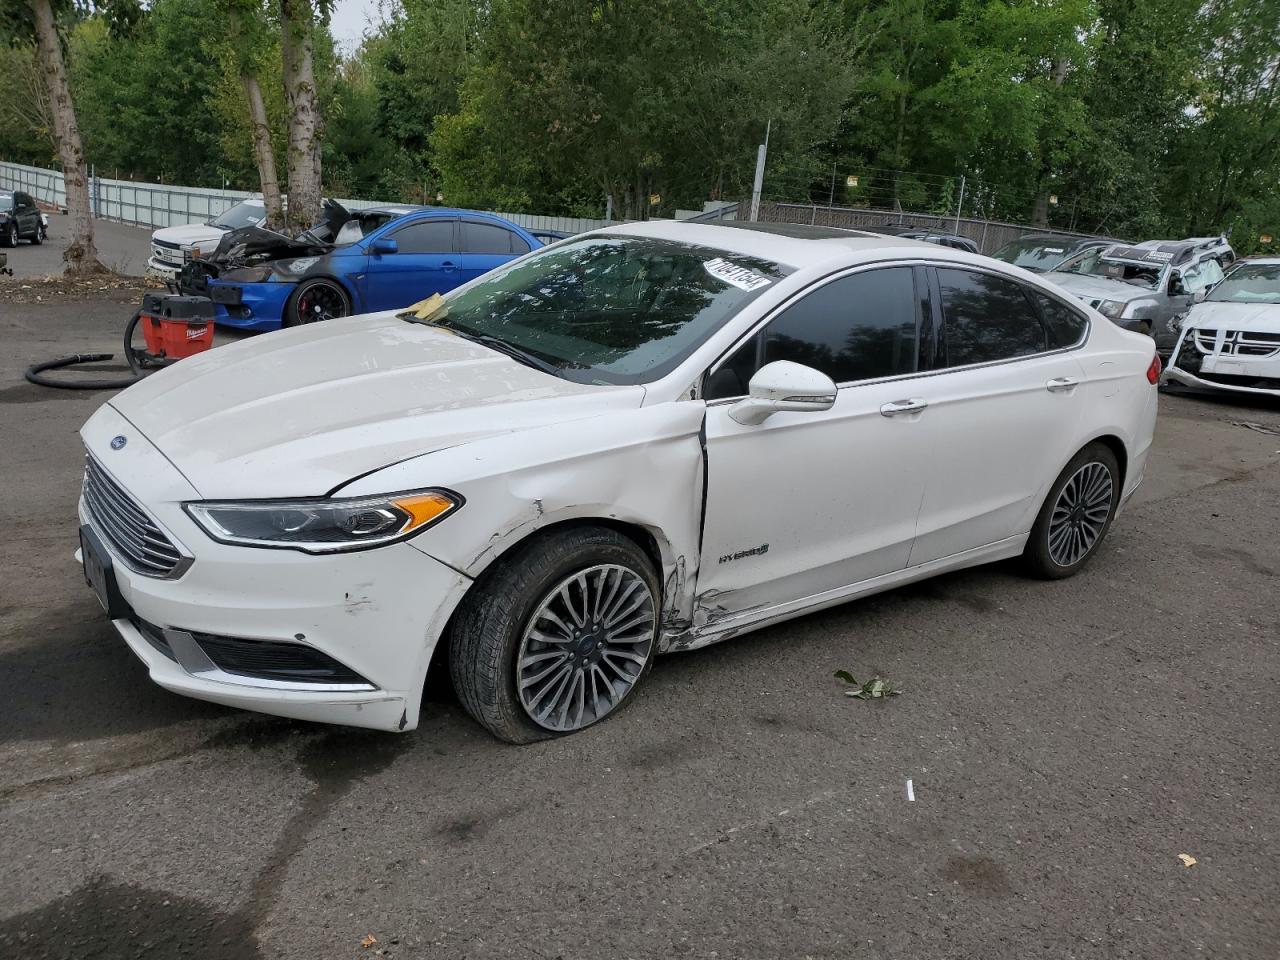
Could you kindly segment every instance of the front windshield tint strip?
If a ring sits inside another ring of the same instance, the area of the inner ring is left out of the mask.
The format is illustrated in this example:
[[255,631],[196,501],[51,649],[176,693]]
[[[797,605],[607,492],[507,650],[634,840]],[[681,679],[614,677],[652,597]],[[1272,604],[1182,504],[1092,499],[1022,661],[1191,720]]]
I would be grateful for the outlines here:
[[582,383],[627,385],[652,382],[670,373],[729,319],[791,272],[789,266],[724,250],[653,238],[612,235],[585,235],[496,268],[476,282],[453,293],[427,320],[515,356],[525,355],[562,378]]

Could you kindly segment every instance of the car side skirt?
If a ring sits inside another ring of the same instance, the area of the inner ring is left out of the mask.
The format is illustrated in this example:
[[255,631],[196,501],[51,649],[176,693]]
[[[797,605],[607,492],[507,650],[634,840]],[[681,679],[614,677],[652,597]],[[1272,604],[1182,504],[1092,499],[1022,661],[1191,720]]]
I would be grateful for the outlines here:
[[695,626],[687,630],[662,636],[659,643],[659,652],[674,652],[698,649],[746,633],[859,598],[868,596],[931,577],[942,572],[989,563],[1018,556],[1023,552],[1030,533],[1024,533],[992,543],[867,580],[798,599],[718,617],[713,610],[699,605],[694,614]]

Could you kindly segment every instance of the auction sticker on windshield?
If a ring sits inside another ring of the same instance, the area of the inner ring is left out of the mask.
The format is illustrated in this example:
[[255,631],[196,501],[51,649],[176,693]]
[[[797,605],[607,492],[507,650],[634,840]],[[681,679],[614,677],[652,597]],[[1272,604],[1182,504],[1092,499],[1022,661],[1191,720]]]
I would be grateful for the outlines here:
[[744,267],[738,266],[722,258],[716,258],[703,263],[704,268],[714,277],[746,291],[752,291],[772,283],[771,279],[756,273]]

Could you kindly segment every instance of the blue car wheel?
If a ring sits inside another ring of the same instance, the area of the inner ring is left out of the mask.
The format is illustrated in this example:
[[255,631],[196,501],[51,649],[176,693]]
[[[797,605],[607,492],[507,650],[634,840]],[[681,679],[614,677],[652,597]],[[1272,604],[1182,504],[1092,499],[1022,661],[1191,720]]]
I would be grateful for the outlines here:
[[312,278],[301,283],[287,302],[282,317],[282,326],[289,327],[347,316],[351,313],[351,302],[345,291],[334,281],[323,278]]

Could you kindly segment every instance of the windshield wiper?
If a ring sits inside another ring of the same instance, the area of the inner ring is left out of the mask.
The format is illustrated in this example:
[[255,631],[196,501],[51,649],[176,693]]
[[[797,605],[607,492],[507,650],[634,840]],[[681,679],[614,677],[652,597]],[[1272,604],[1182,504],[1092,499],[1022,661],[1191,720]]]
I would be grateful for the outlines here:
[[546,360],[532,353],[498,338],[488,335],[464,333],[454,328],[449,328],[459,336],[487,347],[505,355],[525,365],[546,373],[556,376],[560,375],[561,367]]

